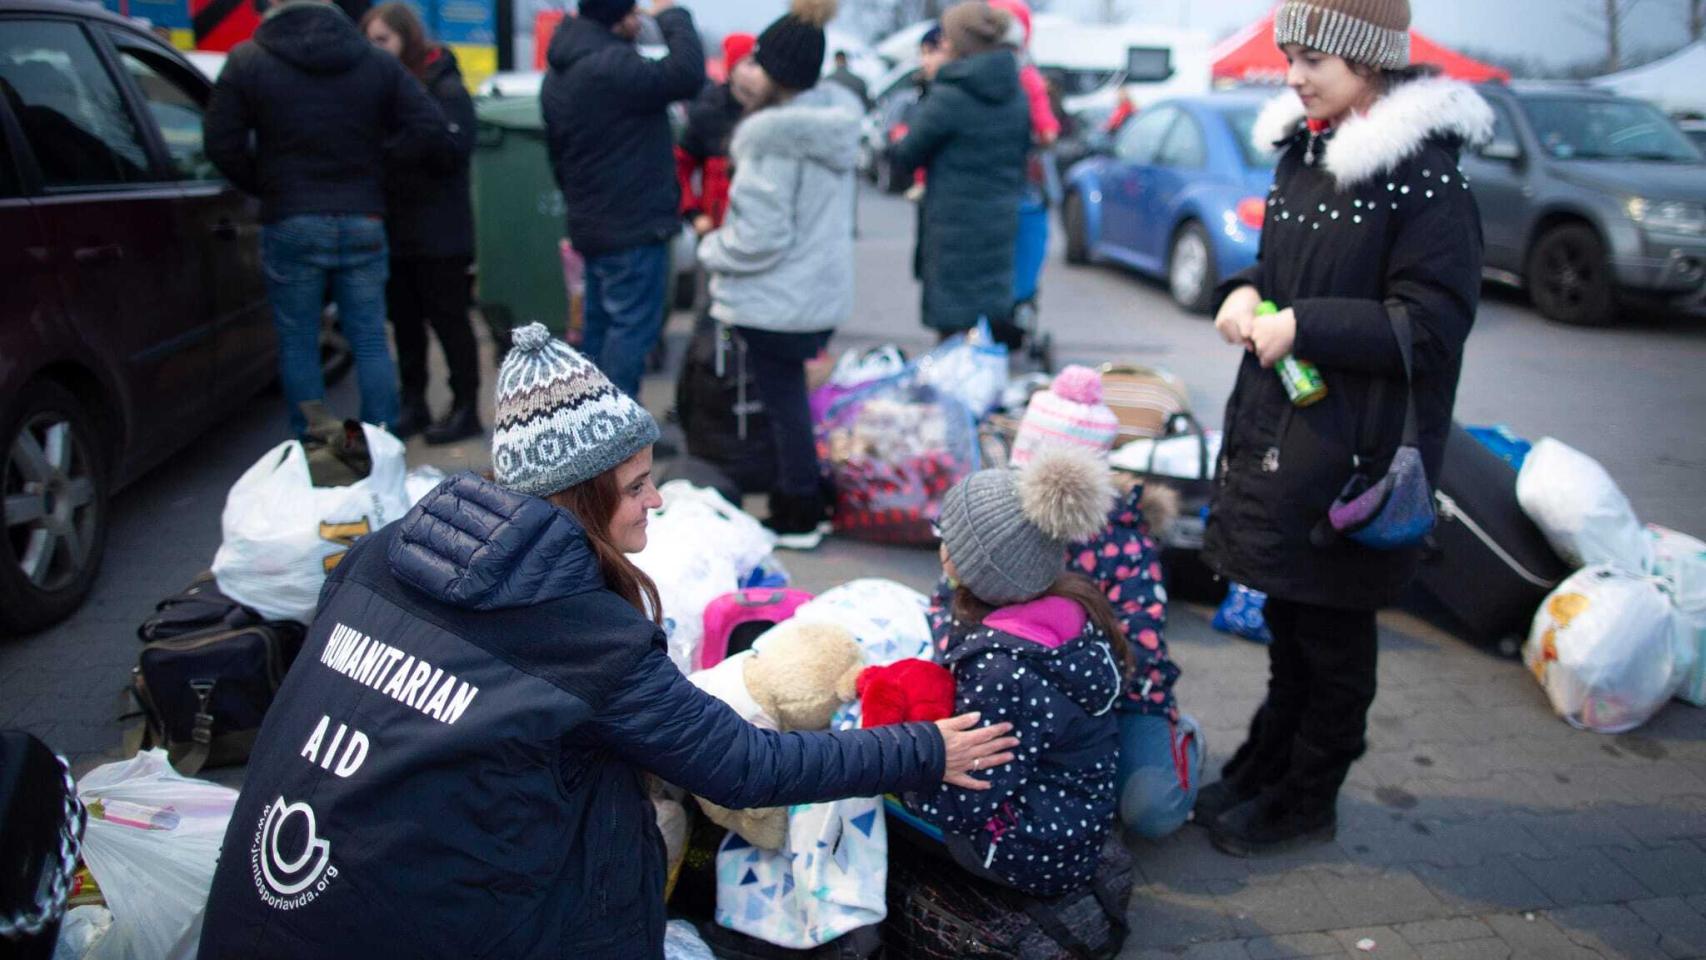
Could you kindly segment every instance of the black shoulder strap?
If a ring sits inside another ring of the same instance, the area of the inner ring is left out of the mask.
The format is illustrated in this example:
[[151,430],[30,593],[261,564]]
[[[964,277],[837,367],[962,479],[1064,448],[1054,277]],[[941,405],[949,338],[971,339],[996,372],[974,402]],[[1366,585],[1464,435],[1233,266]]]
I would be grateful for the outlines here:
[[1387,304],[1386,311],[1397,341],[1404,367],[1406,401],[1405,418],[1401,443],[1405,446],[1415,446],[1418,441],[1419,429],[1416,411],[1414,387],[1414,354],[1413,329],[1407,307],[1400,302],[1392,301]]

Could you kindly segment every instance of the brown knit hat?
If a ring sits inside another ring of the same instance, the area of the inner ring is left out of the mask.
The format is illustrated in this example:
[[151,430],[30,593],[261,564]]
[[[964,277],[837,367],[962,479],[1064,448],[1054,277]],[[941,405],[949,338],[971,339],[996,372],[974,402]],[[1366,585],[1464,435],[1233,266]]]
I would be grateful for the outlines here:
[[1275,20],[1276,43],[1280,46],[1295,44],[1381,69],[1399,69],[1409,65],[1411,12],[1408,0],[1287,0],[1277,13]]
[[984,53],[1001,45],[1011,21],[1010,15],[981,0],[967,0],[948,9],[941,18],[943,34],[952,44],[957,56],[962,58]]

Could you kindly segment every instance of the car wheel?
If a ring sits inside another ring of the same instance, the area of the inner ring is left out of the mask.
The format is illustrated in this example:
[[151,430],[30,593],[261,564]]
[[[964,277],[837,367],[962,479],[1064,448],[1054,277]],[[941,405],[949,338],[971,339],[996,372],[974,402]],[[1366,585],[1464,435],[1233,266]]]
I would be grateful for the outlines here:
[[1190,313],[1208,314],[1213,306],[1211,302],[1218,282],[1212,249],[1207,232],[1197,221],[1189,221],[1176,232],[1168,260],[1168,281],[1171,294],[1176,303]]
[[1074,191],[1065,198],[1062,215],[1065,235],[1065,259],[1067,263],[1075,265],[1088,264],[1090,260],[1085,213],[1081,196]]
[[1598,326],[1610,323],[1615,316],[1616,293],[1605,245],[1593,228],[1583,224],[1568,224],[1550,229],[1536,243],[1531,253],[1525,280],[1537,308],[1547,319],[1571,325]]
[[20,394],[21,402],[17,409],[0,414],[0,452],[4,466],[0,521],[4,534],[0,556],[0,632],[22,634],[40,630],[69,616],[83,602],[100,566],[107,529],[106,442],[92,417],[75,397],[55,383],[41,382],[28,385]]

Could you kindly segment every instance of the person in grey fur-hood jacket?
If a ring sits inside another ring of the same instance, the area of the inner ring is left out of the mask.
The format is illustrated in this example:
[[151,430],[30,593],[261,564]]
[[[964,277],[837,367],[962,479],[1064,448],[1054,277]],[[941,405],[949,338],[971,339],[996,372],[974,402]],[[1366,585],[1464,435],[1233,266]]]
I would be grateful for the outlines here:
[[[1268,696],[1222,780],[1201,791],[1195,813],[1225,851],[1247,855],[1333,834],[1336,796],[1350,766],[1365,751],[1366,715],[1375,695],[1376,609],[1397,599],[1414,572],[1419,549],[1374,550],[1333,534],[1324,518],[1358,467],[1378,479],[1401,444],[1407,396],[1405,354],[1413,357],[1417,445],[1429,480],[1437,484],[1466,342],[1478,307],[1483,242],[1476,202],[1458,165],[1460,151],[1489,137],[1492,111],[1471,87],[1408,68],[1409,10],[1406,0],[1290,0],[1276,13],[1277,40],[1290,62],[1289,92],[1262,111],[1251,137],[1259,148],[1280,151],[1256,265],[1222,285],[1216,330],[1244,355],[1226,415],[1224,444],[1206,536],[1205,557],[1218,574],[1268,593],[1267,618],[1274,635]],[[1297,408],[1272,367],[1288,354],[1315,365],[1329,389],[1323,401]],[[1279,312],[1256,317],[1260,302],[1273,301]]]
[[753,53],[736,67],[729,86],[748,113],[733,135],[729,154],[734,171],[725,221],[700,244],[699,260],[710,275],[711,317],[738,329],[747,346],[752,373],[773,434],[777,463],[767,523],[785,548],[808,549],[820,542],[826,512],[807,397],[804,363],[824,349],[835,327],[851,316],[853,293],[853,176],[860,124],[858,104],[843,87],[818,84],[825,46],[824,26],[835,13],[835,0],[794,0],[793,7],[760,35]]

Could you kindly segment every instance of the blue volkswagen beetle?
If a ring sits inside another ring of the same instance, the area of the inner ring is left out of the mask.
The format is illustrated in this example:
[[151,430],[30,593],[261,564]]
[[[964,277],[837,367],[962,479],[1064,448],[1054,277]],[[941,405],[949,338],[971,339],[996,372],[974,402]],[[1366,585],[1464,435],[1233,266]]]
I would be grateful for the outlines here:
[[1274,91],[1217,94],[1161,101],[1128,120],[1112,140],[1107,155],[1085,159],[1069,171],[1062,213],[1068,263],[1112,261],[1167,281],[1174,300],[1187,309],[1204,314],[1213,309],[1212,295],[1219,281],[1254,263],[1276,156],[1258,152],[1249,140],[1258,112]]

